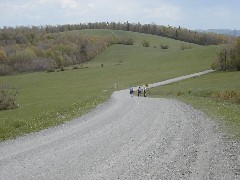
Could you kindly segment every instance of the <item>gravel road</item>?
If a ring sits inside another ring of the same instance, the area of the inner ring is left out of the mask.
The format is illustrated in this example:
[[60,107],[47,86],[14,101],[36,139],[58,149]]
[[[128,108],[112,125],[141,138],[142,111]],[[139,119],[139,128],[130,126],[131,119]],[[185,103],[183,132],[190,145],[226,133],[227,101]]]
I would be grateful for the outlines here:
[[[130,97],[128,90],[116,91],[109,100],[89,113],[77,119],[62,125],[12,140],[7,141],[0,143],[0,180],[27,180],[31,179],[52,180],[101,179],[172,179],[224,179],[229,180],[240,179],[240,147],[238,143],[230,139],[222,129],[222,124],[216,120],[208,118],[205,114],[181,102],[175,100],[159,98]],[[164,83],[163,84],[154,84],[149,86],[163,85]],[[169,81],[165,83],[172,83],[174,80]]]

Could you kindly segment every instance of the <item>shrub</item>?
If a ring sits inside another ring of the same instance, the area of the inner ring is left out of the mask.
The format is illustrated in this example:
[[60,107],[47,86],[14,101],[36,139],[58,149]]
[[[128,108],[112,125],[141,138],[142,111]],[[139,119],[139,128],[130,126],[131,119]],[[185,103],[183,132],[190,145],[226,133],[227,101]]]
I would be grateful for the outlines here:
[[190,45],[181,44],[180,48],[181,50],[190,49],[194,48],[194,46]]
[[227,48],[224,48],[218,52],[217,55],[217,69],[220,70],[224,71],[227,70],[227,59],[228,57],[227,52],[228,52]]
[[79,67],[77,66],[73,66],[73,71],[75,69],[79,69]]
[[211,64],[211,68],[214,70],[218,70],[218,62],[214,62]]
[[0,49],[0,63],[2,63],[6,57],[6,55],[4,51]]
[[31,66],[32,66],[32,70],[35,71],[44,71],[48,69],[50,65],[48,64],[50,64],[50,60],[49,60],[45,58],[38,58],[34,59],[34,60]]
[[222,91],[218,93],[218,97],[221,99],[233,102],[235,102],[239,103],[238,101],[240,97],[240,92],[239,92],[232,90],[228,90],[226,91]]
[[0,64],[0,75],[2,76],[11,75],[12,74],[12,70],[11,69],[8,65]]
[[161,45],[161,49],[168,49],[169,47],[169,45]]
[[82,69],[84,68],[84,64],[82,62],[80,65],[81,70]]
[[33,62],[36,57],[36,56],[35,52],[31,49],[27,48],[27,49],[18,50],[13,54],[9,57],[9,60],[8,65],[12,67],[13,71],[20,72],[25,72],[32,71],[32,66]]
[[192,92],[192,88],[190,88],[189,87],[188,94],[191,94]]
[[16,108],[20,105],[17,105],[16,101],[17,93],[18,95],[18,90],[17,88],[11,89],[9,88],[5,85],[1,85],[0,88],[0,112],[1,110],[14,109]]
[[148,41],[144,40],[142,43],[142,46],[145,47],[150,47],[150,43]]
[[216,69],[222,71],[240,71],[240,38],[239,38],[229,46],[227,47],[225,47],[217,53],[217,56]]
[[51,72],[55,72],[55,69],[51,69],[53,68],[49,69],[47,71],[49,74]]
[[117,44],[130,45],[134,45],[134,39],[132,38],[125,37],[127,38],[118,38],[117,40]]
[[177,92],[177,96],[180,96],[184,94],[181,89]]

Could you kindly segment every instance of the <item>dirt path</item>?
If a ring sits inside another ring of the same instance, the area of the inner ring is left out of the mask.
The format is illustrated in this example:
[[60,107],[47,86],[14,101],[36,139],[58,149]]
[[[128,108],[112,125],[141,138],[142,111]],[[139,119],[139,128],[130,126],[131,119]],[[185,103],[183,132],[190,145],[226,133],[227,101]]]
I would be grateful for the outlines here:
[[122,90],[114,93],[109,101],[99,106],[91,112],[75,120],[60,126],[22,137],[15,140],[6,141],[0,144],[0,179],[7,180],[16,179],[20,180],[33,179],[69,179],[165,179],[240,179],[240,159],[239,155],[240,151],[239,144],[231,140],[227,139],[224,132],[220,131],[220,126],[218,122],[207,117],[201,112],[183,103],[173,100],[159,98],[157,99],[139,97],[130,97],[128,90]]

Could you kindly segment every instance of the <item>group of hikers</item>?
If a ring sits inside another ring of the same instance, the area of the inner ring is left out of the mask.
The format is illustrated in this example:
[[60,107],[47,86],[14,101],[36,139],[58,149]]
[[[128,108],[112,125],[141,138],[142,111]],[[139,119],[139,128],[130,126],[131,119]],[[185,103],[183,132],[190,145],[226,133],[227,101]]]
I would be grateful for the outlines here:
[[[147,89],[148,85],[144,85],[146,86],[143,86],[143,89],[140,85],[138,89],[137,90],[138,96],[139,98],[142,94],[143,91],[143,96],[146,97]],[[135,93],[133,87],[130,87],[129,91],[130,89],[130,94],[132,98],[134,94]]]

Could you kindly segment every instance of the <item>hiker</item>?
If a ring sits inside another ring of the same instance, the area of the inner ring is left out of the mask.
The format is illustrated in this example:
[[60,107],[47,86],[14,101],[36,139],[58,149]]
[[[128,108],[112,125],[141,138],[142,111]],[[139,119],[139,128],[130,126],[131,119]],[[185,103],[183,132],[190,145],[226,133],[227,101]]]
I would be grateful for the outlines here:
[[138,89],[138,97],[141,96],[141,95],[142,90],[140,86]]
[[146,97],[146,93],[147,89],[145,86],[143,90],[144,96],[145,97]]
[[130,94],[132,98],[134,94],[134,92],[133,87],[130,87],[129,91],[130,89]]

